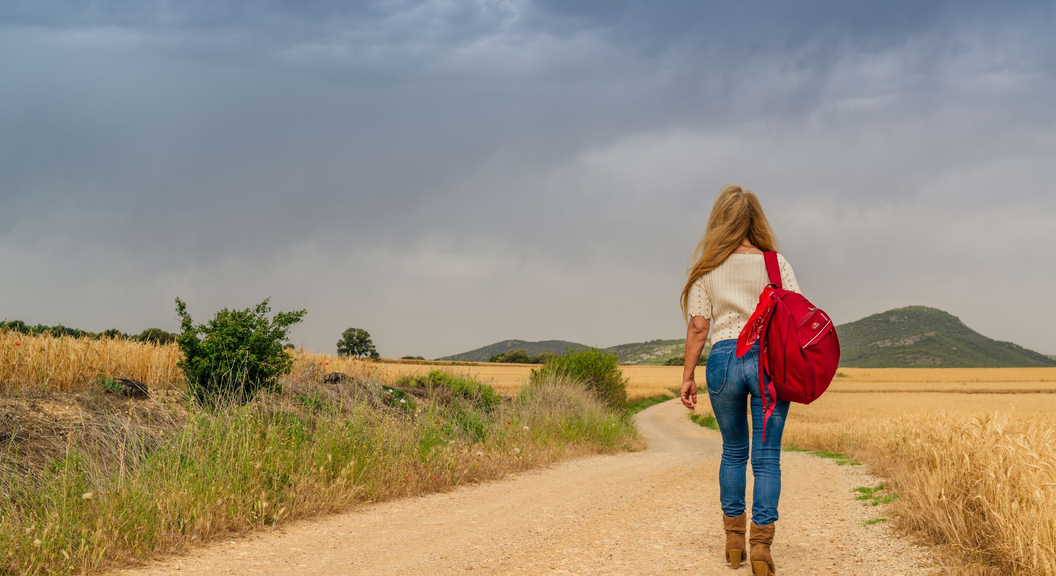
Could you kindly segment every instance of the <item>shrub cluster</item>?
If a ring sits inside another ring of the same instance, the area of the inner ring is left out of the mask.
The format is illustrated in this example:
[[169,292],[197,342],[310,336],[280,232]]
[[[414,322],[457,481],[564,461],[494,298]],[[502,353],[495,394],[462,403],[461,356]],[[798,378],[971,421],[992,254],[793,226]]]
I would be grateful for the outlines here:
[[559,375],[571,380],[580,382],[593,392],[597,398],[612,407],[623,408],[627,403],[626,385],[627,381],[619,367],[617,355],[605,353],[597,349],[592,348],[584,351],[568,353],[550,358],[541,368],[532,370],[531,377],[532,381],[550,378]]
[[520,349],[516,349],[494,355],[489,360],[489,362],[500,363],[544,364],[549,360],[557,355],[553,352],[545,351],[535,356],[531,356],[526,350]]
[[183,372],[190,392],[202,405],[213,405],[223,400],[243,402],[254,397],[259,390],[277,386],[279,376],[290,372],[294,360],[284,348],[290,326],[300,321],[307,311],[279,312],[271,320],[266,316],[270,310],[267,300],[251,309],[238,310],[222,309],[207,324],[195,325],[183,301],[176,298],[176,309],[181,321],[182,332],[176,339],[184,357],[178,365]]
[[467,400],[486,410],[494,408],[500,401],[499,395],[488,385],[467,377],[454,376],[439,370],[434,370],[423,376],[406,376],[399,378],[396,382],[395,387],[422,390],[432,392],[438,392]]

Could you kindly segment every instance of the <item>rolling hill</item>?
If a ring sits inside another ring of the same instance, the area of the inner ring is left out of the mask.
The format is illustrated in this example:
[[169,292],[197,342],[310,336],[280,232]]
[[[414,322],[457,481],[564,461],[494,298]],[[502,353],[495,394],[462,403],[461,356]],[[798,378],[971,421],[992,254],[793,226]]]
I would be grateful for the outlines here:
[[[1043,355],[1010,342],[996,341],[969,328],[958,318],[942,310],[921,306],[910,306],[876,314],[837,327],[842,349],[841,367],[1021,367],[1056,366],[1056,357]],[[659,365],[673,357],[681,357],[684,345],[683,339],[657,340],[624,344],[601,349],[617,356],[622,365]],[[445,357],[439,360],[486,361],[496,354],[522,348],[534,356],[546,351],[563,354],[568,346],[574,350],[587,349],[587,345],[559,340],[532,342],[520,340],[507,340],[467,352]]]
[[842,349],[841,366],[878,368],[883,367],[1021,367],[1056,366],[1053,359],[1010,342],[997,341],[982,335],[966,326],[960,319],[942,310],[921,306],[910,306],[880,313],[837,327]]
[[495,355],[513,350],[526,350],[530,356],[536,356],[547,351],[559,354],[566,353],[566,346],[575,351],[584,350],[590,347],[578,343],[560,340],[550,340],[533,342],[521,340],[505,340],[466,352],[436,359],[438,360],[481,362],[486,362]]
[[[494,355],[512,350],[522,349],[527,351],[529,355],[534,356],[546,351],[560,354],[566,352],[566,347],[575,350],[586,350],[589,346],[573,342],[560,340],[551,340],[534,342],[521,340],[506,340],[470,351],[440,358],[437,360],[465,361],[482,362],[487,361]],[[606,353],[616,354],[621,364],[661,364],[670,357],[681,356],[685,341],[681,339],[669,340],[658,340],[645,342],[624,344],[602,349]]]
[[603,349],[607,353],[615,354],[621,364],[636,365],[660,365],[672,357],[682,357],[684,350],[684,339],[678,339],[664,340],[658,339],[645,342],[624,344],[618,345]]

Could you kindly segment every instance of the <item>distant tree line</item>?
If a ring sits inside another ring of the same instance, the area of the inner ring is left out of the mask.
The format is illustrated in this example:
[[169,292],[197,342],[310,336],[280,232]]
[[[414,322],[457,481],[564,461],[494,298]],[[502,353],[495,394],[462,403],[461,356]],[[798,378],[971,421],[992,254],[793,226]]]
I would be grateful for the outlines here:
[[557,356],[554,352],[549,351],[545,351],[536,356],[532,356],[525,350],[521,349],[517,349],[493,355],[488,362],[507,363],[538,364],[544,364],[549,360]]
[[0,321],[0,329],[30,335],[41,335],[48,334],[56,337],[63,336],[79,338],[91,338],[100,339],[105,338],[114,339],[118,338],[128,340],[161,344],[167,344],[176,342],[176,334],[157,328],[148,328],[135,335],[129,334],[113,328],[100,332],[92,332],[60,325],[50,326],[41,324],[29,325],[19,319],[10,321]]
[[[684,366],[684,356],[676,356],[670,358],[665,361],[666,366]],[[705,364],[707,359],[707,354],[702,354],[699,358],[697,364],[699,366]]]

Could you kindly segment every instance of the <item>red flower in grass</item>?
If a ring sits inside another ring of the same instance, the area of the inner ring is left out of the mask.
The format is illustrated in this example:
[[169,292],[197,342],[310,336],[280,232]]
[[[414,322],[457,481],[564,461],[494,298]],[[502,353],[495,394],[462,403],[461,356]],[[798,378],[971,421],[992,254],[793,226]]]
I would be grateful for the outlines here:
[[328,365],[329,365],[329,362],[326,362],[323,364]]
[[14,343],[15,346],[20,346],[22,342],[16,341]]
[[510,421],[505,422],[508,424],[506,425],[509,425],[513,423]]

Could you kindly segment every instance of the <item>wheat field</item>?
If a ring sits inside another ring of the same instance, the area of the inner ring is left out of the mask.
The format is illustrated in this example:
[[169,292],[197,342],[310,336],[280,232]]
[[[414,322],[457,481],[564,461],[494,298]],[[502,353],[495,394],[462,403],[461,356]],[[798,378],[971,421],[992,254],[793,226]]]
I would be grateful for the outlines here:
[[[176,344],[159,345],[120,339],[99,339],[25,335],[7,331],[0,331],[0,392],[74,392],[83,390],[102,378],[131,378],[145,383],[152,389],[181,388],[183,377],[177,365],[182,356]],[[355,376],[369,376],[391,384],[399,375],[429,370],[429,366],[374,362],[314,353],[303,350],[292,350],[295,360],[292,372],[284,378],[288,381],[318,380],[324,373],[341,372]]]
[[[98,339],[24,335],[0,330],[0,391],[76,391],[101,378],[127,377],[142,381],[155,388],[179,387],[182,377],[176,365],[181,356],[176,345],[157,345],[119,339]],[[1050,408],[1048,397],[1032,395],[1027,399],[1017,399],[1021,394],[1056,393],[1056,368],[1002,368],[968,369],[917,368],[909,369],[866,369],[842,368],[825,398],[838,394],[949,393],[956,405],[986,406],[991,403],[999,407],[1014,405],[1030,411],[1033,406]],[[493,385],[500,393],[511,395],[526,383],[531,370],[538,365],[384,360],[372,362],[294,349],[295,365],[288,379],[301,380],[330,372],[343,372],[352,375],[367,375],[389,382],[404,374],[424,374],[436,368],[457,375],[469,375]],[[668,393],[680,387],[682,368],[675,366],[622,366],[628,381],[628,397],[636,399]],[[919,396],[916,400],[890,399],[881,403],[865,397],[856,400],[862,404],[897,406],[899,410],[910,409],[917,403],[932,404],[947,401]],[[704,370],[701,365],[696,372],[698,384],[704,385]],[[983,394],[981,398],[961,398],[962,394]],[[1004,399],[994,399],[993,395],[1010,395]],[[827,399],[811,406],[826,406]]]
[[[176,365],[182,356],[175,344],[157,345],[119,339],[99,339],[25,335],[0,330],[0,392],[71,392],[82,390],[103,378],[130,378],[144,382],[153,389],[181,387],[182,375]],[[286,376],[287,381],[316,380],[324,374],[333,372],[372,377],[391,384],[400,375],[419,375],[437,369],[459,376],[469,376],[492,385],[500,394],[511,396],[525,385],[532,369],[539,365],[478,363],[470,365],[459,363],[435,362],[367,361],[315,353],[301,349],[292,351],[295,361],[292,373]],[[626,366],[623,371],[629,378],[628,395],[633,399],[663,394],[680,385],[681,369],[676,367]]]
[[899,496],[892,506],[898,526],[940,546],[951,559],[949,573],[982,574],[1056,574],[1056,368],[1026,368],[1022,369],[844,369],[827,393],[810,405],[793,405],[784,434],[785,445],[851,454],[887,480]]

